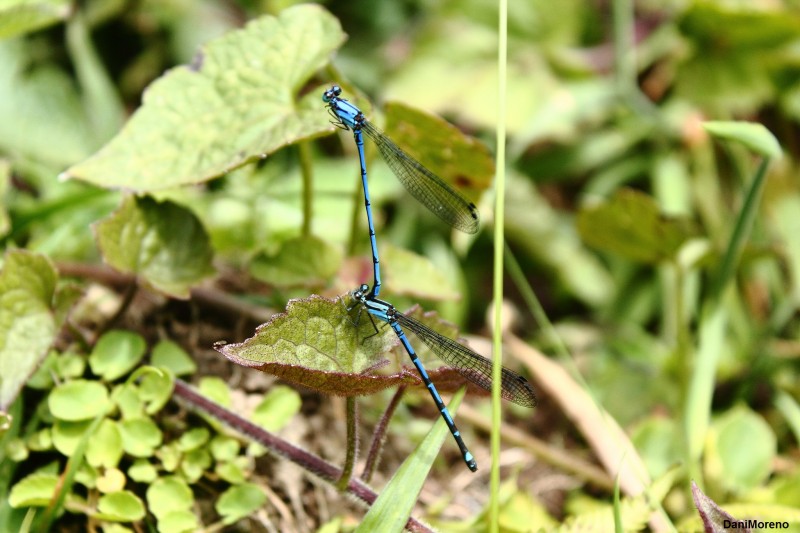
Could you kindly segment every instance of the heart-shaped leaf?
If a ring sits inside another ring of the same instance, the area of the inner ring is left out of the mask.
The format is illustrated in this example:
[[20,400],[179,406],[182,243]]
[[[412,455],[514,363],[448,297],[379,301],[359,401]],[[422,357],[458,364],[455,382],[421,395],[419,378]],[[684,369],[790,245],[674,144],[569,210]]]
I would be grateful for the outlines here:
[[[396,365],[391,373],[378,373],[377,369],[387,364],[387,353],[399,343],[393,330],[380,321],[372,322],[366,312],[358,306],[354,306],[350,295],[333,300],[314,295],[306,299],[290,300],[285,313],[278,314],[257,329],[254,336],[238,344],[216,343],[215,348],[233,362],[277,376],[287,381],[328,394],[343,396],[368,395],[403,384],[409,386],[425,386],[401,346],[394,349],[392,360],[401,361],[401,365]],[[464,378],[451,368],[444,367],[427,372],[441,392],[452,392],[464,385]],[[455,337],[454,326],[442,322],[434,315],[413,311],[409,315],[451,338]],[[413,336],[408,335],[423,360],[427,351]]]
[[189,210],[170,201],[158,202],[148,197],[137,198],[126,196],[116,211],[95,225],[97,240],[106,261],[118,270],[139,275],[143,281],[158,290],[179,298],[188,298],[190,287],[214,272],[211,263],[212,252],[208,236],[198,218]]
[[338,249],[330,245],[325,241],[315,236],[301,236],[286,241],[276,255],[270,256],[261,253],[256,257],[251,265],[251,271],[256,278],[278,287],[315,286],[322,286],[336,273],[341,263],[341,254]]
[[68,170],[64,177],[81,179],[106,187],[119,187],[139,191],[149,191],[205,181],[272,153],[283,146],[333,130],[320,98],[321,90],[312,91],[297,102],[297,92],[317,70],[324,66],[345,37],[336,18],[317,5],[300,5],[282,11],[278,17],[266,16],[252,21],[243,29],[231,32],[203,46],[192,65],[174,68],[150,86],[144,96],[143,104],[120,133],[96,154]]

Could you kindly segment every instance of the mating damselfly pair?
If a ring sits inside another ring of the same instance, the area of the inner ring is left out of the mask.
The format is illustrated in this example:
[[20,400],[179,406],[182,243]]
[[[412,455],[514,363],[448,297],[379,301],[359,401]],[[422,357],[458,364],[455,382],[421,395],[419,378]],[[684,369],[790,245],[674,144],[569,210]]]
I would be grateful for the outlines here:
[[[479,218],[477,208],[443,180],[401,149],[390,139],[368,121],[360,109],[341,96],[341,88],[335,85],[323,93],[323,101],[327,104],[336,126],[353,132],[358,153],[373,263],[373,284],[371,288],[365,284],[352,292],[354,303],[367,311],[371,321],[373,316],[388,324],[395,332],[418,372],[455,440],[469,469],[476,472],[477,463],[463,441],[452,417],[405,334],[405,330],[412,332],[437,356],[467,379],[486,390],[492,390],[492,362],[465,346],[440,334],[427,326],[396,310],[392,304],[378,298],[381,287],[380,264],[368,185],[363,136],[369,137],[376,145],[384,160],[407,190],[421,203],[451,226],[467,233],[478,232]],[[527,379],[506,368],[502,368],[501,388],[503,398],[526,407],[533,407],[537,404],[534,392]]]

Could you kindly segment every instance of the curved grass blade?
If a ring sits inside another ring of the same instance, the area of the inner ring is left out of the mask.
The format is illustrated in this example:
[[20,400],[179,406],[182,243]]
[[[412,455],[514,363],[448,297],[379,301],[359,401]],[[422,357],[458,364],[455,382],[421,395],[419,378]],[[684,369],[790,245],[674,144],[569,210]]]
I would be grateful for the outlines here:
[[[370,509],[357,529],[356,533],[378,531],[389,533],[400,532],[404,530],[431,466],[448,434],[448,429],[441,416],[424,439],[402,464]],[[453,396],[448,408],[454,415],[466,391],[463,388]]]

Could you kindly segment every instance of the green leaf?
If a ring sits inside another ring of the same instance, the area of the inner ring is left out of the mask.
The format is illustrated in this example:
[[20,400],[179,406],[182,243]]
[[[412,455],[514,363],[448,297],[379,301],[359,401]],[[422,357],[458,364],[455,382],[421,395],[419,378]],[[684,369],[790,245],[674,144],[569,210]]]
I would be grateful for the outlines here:
[[102,528],[103,533],[132,533],[132,530],[127,527],[117,523],[107,523],[103,525],[103,530]]
[[59,452],[65,456],[70,457],[81,444],[87,431],[89,431],[92,425],[92,420],[72,422],[61,420],[57,420],[52,428],[52,439],[53,445]]
[[132,332],[120,330],[112,330],[102,335],[95,345],[89,357],[89,363],[93,373],[107,381],[113,381],[129,373],[141,360],[145,353],[146,347],[145,340],[139,335]]
[[229,461],[236,458],[241,448],[239,441],[231,437],[223,435],[215,435],[211,441],[210,446],[210,450],[215,460],[220,461]]
[[[598,531],[615,531],[614,510],[612,506],[593,502],[589,508],[565,520],[556,531],[563,532]],[[625,530],[638,531],[645,529],[653,509],[644,494],[634,497],[624,498],[620,503],[619,510],[621,517],[621,523],[625,526]]]
[[67,18],[71,10],[71,3],[67,0],[38,0],[33,2],[24,0],[5,0],[0,7],[0,39],[5,39],[29,33],[57,23]]
[[90,465],[86,462],[83,462],[75,474],[75,482],[84,486],[87,488],[94,489],[97,487],[97,483],[99,476],[98,470]]
[[251,273],[257,278],[274,286],[284,288],[302,286],[309,287],[324,286],[339,269],[341,264],[341,254],[338,249],[332,246],[322,239],[312,236],[301,236],[285,241],[277,254],[270,256],[263,253],[255,257],[250,267]]
[[681,61],[673,92],[681,99],[699,103],[708,109],[710,115],[752,114],[762,105],[767,105],[774,100],[779,73],[791,63],[791,48],[800,29],[800,16],[794,11],[765,5],[757,7],[749,2],[692,2],[680,20],[681,46],[686,46],[692,55]]
[[294,390],[285,386],[276,386],[270,390],[259,405],[255,409],[250,419],[268,431],[275,432],[285,427],[289,422],[293,416],[299,412],[301,405],[301,400],[299,394]]
[[196,515],[189,510],[180,510],[167,513],[158,519],[158,528],[160,532],[181,533],[191,533],[202,529],[201,525]]
[[[432,465],[441,447],[449,432],[443,419],[439,416],[437,421],[424,439],[403,463],[380,494],[355,532],[381,531],[386,533],[403,531]],[[456,393],[448,406],[448,410],[454,417],[465,391],[462,390]]]
[[128,475],[132,480],[140,483],[151,484],[158,476],[158,472],[156,468],[145,459],[137,459],[127,471]]
[[210,434],[207,428],[194,428],[183,434],[178,441],[178,446],[180,450],[186,452],[195,450],[203,446],[209,441]]
[[25,460],[30,456],[29,451],[22,439],[18,438],[13,438],[3,437],[6,439],[4,448],[3,450],[6,458],[15,462],[21,462]]
[[[348,313],[345,306],[353,306],[350,295],[332,300],[313,295],[306,299],[296,299],[289,302],[285,313],[277,314],[268,322],[259,326],[254,336],[238,344],[216,343],[215,348],[233,362],[277,376],[284,380],[328,394],[343,396],[369,395],[385,389],[401,385],[425,387],[402,348],[397,349],[393,359],[409,365],[378,374],[377,369],[386,364],[385,354],[399,342],[392,329],[382,324],[374,325],[360,305],[356,306]],[[465,379],[451,368],[429,369],[428,374],[441,392],[452,392],[463,386]],[[445,335],[455,339],[455,326],[442,321],[433,313],[423,314],[417,310],[407,314]],[[421,358],[425,359],[428,351],[421,343],[415,343]]]
[[619,189],[611,200],[598,205],[582,208],[578,215],[577,226],[582,238],[588,245],[632,259],[649,263],[656,263],[674,258],[682,245],[697,233],[688,219],[662,215],[656,202],[646,194],[629,189]]
[[100,426],[88,443],[86,454],[87,461],[90,465],[95,467],[116,468],[123,454],[122,441],[120,433],[116,421],[108,419],[102,421]]
[[[139,397],[145,405],[145,411],[148,415],[152,415],[160,411],[172,396],[174,385],[174,380],[168,372],[158,373],[150,371],[144,374],[141,379],[140,386],[138,387]],[[157,367],[141,367],[144,369],[154,369]]]
[[383,285],[387,290],[395,294],[430,300],[457,300],[460,296],[453,286],[451,280],[438,270],[428,258],[388,244],[382,244],[381,249],[381,263],[387,282]]
[[342,395],[351,394],[368,394],[398,384],[396,380],[383,376],[365,374],[375,363],[375,354],[383,353],[396,343],[393,332],[387,331],[380,335],[375,335],[371,323],[365,315],[355,327],[341,300],[331,300],[313,295],[307,299],[289,301],[285,313],[277,314],[267,323],[259,326],[254,336],[239,344],[216,345],[216,349],[237,364],[257,368],[291,382],[303,385],[320,391]]
[[494,162],[488,147],[482,142],[461,132],[458,128],[436,116],[397,102],[393,102],[385,105],[386,121],[386,133],[407,153],[421,162],[430,170],[471,200],[476,201],[481,193],[491,185],[495,170]]
[[[724,486],[733,491],[744,492],[754,488],[761,484],[772,472],[772,464],[777,452],[777,439],[771,428],[762,417],[745,406],[739,406],[727,412],[712,425],[711,437],[708,442],[706,452],[707,462],[706,469]],[[742,442],[748,442],[747,448],[742,446]]]
[[681,460],[682,454],[679,443],[673,437],[679,429],[675,420],[653,415],[641,422],[636,428],[632,436],[632,441],[643,460],[651,478],[657,478],[667,471],[669,467]]
[[102,470],[102,475],[98,476],[95,481],[98,491],[105,494],[108,494],[119,491],[123,489],[127,480],[124,473],[117,468],[107,468]]
[[83,375],[86,367],[86,360],[84,356],[71,353],[64,353],[59,356],[56,362],[56,369],[58,376],[64,379],[71,379],[78,378]]
[[246,479],[246,472],[237,462],[229,461],[224,462],[218,462],[215,464],[214,473],[227,482],[231,484],[242,484]]
[[190,287],[214,272],[211,264],[212,252],[207,235],[198,218],[189,210],[169,201],[160,203],[148,197],[140,198],[126,196],[117,210],[108,217],[95,225],[98,244],[106,261],[117,270],[138,275],[145,282],[156,289],[178,298],[188,298]]
[[96,140],[86,117],[81,99],[69,74],[51,63],[43,63],[35,56],[37,47],[28,45],[23,39],[0,42],[0,115],[3,119],[0,123],[0,145],[5,153],[13,153],[30,159],[55,170],[64,168],[88,156],[95,148]]
[[232,403],[230,390],[226,382],[220,378],[214,376],[201,378],[198,389],[206,397],[225,407],[230,407]]
[[183,455],[178,448],[177,442],[172,442],[158,449],[157,458],[161,461],[161,468],[166,471],[172,473],[176,472],[183,457]]
[[127,382],[115,387],[112,393],[112,397],[119,409],[123,419],[135,419],[145,417],[144,403],[139,393],[138,387],[133,383]]
[[282,147],[332,130],[320,99],[321,90],[311,91],[298,102],[295,95],[316,71],[325,66],[345,37],[337,20],[321,7],[314,5],[301,5],[282,11],[278,17],[264,16],[203,46],[191,65],[174,68],[151,85],[145,94],[143,104],[122,131],[94,156],[68,170],[65,176],[85,180],[106,187],[123,187],[129,190],[146,191],[202,182],[272,153]]
[[[27,447],[32,451],[45,451],[53,448],[53,430],[50,428],[43,428],[27,437],[26,442]],[[57,423],[54,427],[58,427]]]
[[707,121],[703,123],[704,129],[714,136],[721,139],[733,140],[739,142],[749,149],[765,157],[777,158],[781,156],[782,152],[780,145],[777,139],[766,127],[759,123],[742,122],[732,121]]
[[120,433],[124,450],[129,454],[140,458],[152,456],[155,450],[162,442],[163,437],[159,428],[152,420],[143,418],[141,419],[125,420],[119,424]]
[[175,376],[189,375],[197,372],[197,366],[193,359],[175,342],[168,340],[160,340],[153,349],[151,355],[151,362],[153,366],[168,368]]
[[256,511],[264,505],[267,499],[262,489],[255,484],[245,483],[244,484],[233,486],[221,494],[214,507],[222,517],[223,523],[228,525],[232,524]]
[[551,531],[555,531],[559,523],[549,515],[545,506],[533,495],[523,490],[515,489],[507,501],[502,502],[498,519],[499,525],[501,531],[520,531],[520,524],[536,524],[540,530]]
[[51,262],[44,256],[20,250],[6,251],[0,279],[0,410],[6,410],[41,361],[47,354],[56,334],[56,326],[51,307],[57,278],[57,274]]
[[9,495],[9,505],[14,508],[36,506],[45,506],[49,504],[55,492],[59,482],[59,476],[54,474],[42,473],[33,473],[24,478],[13,486]]
[[180,472],[183,477],[191,483],[195,483],[202,478],[213,462],[211,455],[206,449],[196,449],[185,454],[180,464]]
[[98,381],[76,380],[58,386],[53,390],[48,398],[48,406],[54,417],[66,421],[81,421],[91,419],[108,410],[111,405],[106,387]]
[[194,502],[192,491],[185,481],[175,476],[167,476],[159,479],[149,486],[146,492],[147,505],[149,510],[160,520],[169,513],[177,511],[187,511],[193,506]]
[[146,511],[143,502],[132,492],[123,490],[101,496],[98,502],[99,519],[123,522],[132,522],[140,520],[145,517]]

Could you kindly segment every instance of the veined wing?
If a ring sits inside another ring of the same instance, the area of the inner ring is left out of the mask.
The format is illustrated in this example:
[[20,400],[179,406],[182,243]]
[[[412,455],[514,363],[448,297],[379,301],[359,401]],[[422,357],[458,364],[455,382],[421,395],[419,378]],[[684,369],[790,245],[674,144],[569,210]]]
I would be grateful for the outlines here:
[[383,158],[407,190],[421,203],[447,223],[453,227],[467,233],[473,234],[478,231],[479,217],[476,206],[465,198],[447,183],[401,149],[392,141],[366,120],[362,126],[362,130],[377,146]]
[[[421,323],[399,312],[395,312],[395,316],[401,327],[412,332],[426,344],[439,358],[457,371],[467,379],[486,390],[491,390],[492,385],[492,361],[476,353],[467,347],[442,335]],[[502,371],[501,394],[504,399],[526,407],[536,407],[537,401],[532,386],[524,377],[504,367]]]

